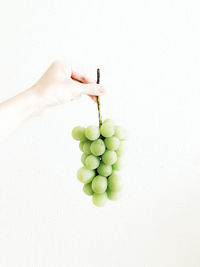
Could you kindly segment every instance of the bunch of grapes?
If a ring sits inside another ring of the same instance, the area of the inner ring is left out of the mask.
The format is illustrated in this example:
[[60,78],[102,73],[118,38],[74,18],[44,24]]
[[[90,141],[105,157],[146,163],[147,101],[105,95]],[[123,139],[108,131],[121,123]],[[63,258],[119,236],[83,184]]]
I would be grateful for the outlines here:
[[106,119],[99,127],[91,125],[86,128],[78,126],[72,130],[72,137],[76,140],[80,141],[79,148],[83,153],[81,159],[82,164],[83,162],[83,167],[80,168],[77,173],[77,179],[84,184],[83,189],[84,193],[90,196],[92,196],[93,202],[96,206],[105,206],[107,199],[114,200],[119,199],[121,194],[121,190],[123,186],[123,182],[121,176],[119,175],[119,171],[122,167],[122,156],[125,150],[126,131],[123,127],[115,125],[111,119]]

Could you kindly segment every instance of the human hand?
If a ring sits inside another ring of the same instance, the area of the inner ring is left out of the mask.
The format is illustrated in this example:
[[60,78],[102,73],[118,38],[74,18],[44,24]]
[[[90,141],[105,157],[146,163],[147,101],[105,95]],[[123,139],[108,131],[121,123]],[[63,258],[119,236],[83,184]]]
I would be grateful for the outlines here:
[[64,62],[59,60],[55,60],[50,66],[40,79],[29,89],[33,90],[39,98],[40,106],[44,109],[50,106],[53,106],[61,104],[77,99],[83,95],[88,95],[92,98],[94,102],[97,102],[97,96],[103,95],[106,92],[103,86],[99,84],[96,84],[96,80],[89,77],[82,71],[77,70],[68,65]]
[[105,90],[102,85],[96,84],[95,80],[90,78],[84,73],[75,69],[61,61],[54,61],[40,79],[33,86],[10,98],[0,104],[0,143],[24,122],[30,118],[41,114],[46,108],[67,102],[78,98],[82,95],[89,95],[97,103],[97,96],[104,94]]

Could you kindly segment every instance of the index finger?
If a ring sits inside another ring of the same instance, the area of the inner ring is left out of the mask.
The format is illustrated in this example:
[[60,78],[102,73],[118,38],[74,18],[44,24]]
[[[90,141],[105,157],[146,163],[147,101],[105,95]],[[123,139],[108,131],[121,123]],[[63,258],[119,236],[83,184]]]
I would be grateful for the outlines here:
[[[74,80],[78,81],[82,83],[96,83],[96,80],[95,79],[91,77],[82,70],[77,68],[72,67],[71,72],[71,78]],[[90,98],[96,103],[97,103],[97,96],[91,95],[89,95]]]
[[71,74],[71,78],[77,81],[84,83],[96,83],[96,80],[95,79],[91,77],[82,70],[81,70],[77,68],[72,67]]

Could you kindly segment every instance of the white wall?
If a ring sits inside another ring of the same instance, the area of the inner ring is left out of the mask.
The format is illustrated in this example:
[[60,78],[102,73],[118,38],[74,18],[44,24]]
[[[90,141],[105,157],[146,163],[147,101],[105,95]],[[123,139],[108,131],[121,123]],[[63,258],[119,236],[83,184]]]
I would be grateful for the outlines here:
[[87,125],[97,123],[97,108],[88,97],[84,97],[77,101],[54,109],[26,124],[11,137],[7,141],[0,149],[0,267],[134,267],[200,267],[200,213],[200,128],[199,124],[200,106],[200,45],[199,30],[200,22],[198,1],[174,0],[163,1],[157,0],[128,1],[56,0],[49,1],[45,0],[14,0],[0,2],[0,97],[1,101],[32,85],[46,69],[52,60],[60,58],[82,66],[94,75],[97,67],[102,69],[102,81],[110,92],[102,98],[102,108],[103,116],[112,118],[129,129],[130,135],[127,165],[123,173],[126,185],[122,199],[101,209],[93,206],[89,198],[82,193],[82,187],[76,177],[76,172],[80,165],[80,154],[77,143],[71,139],[71,130],[76,125]]

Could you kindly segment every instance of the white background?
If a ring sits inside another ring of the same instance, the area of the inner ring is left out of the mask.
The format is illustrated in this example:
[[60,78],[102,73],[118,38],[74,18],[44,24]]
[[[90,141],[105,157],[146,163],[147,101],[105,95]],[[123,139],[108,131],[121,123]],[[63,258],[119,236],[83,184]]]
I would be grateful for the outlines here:
[[96,68],[101,67],[101,82],[107,87],[108,95],[101,97],[103,118],[111,117],[129,129],[130,135],[126,169],[122,172],[125,182],[124,194],[121,200],[113,203],[109,202],[103,209],[92,206],[91,199],[82,193],[82,186],[76,178],[76,171],[81,166],[78,145],[71,137],[71,129],[77,125],[97,124],[97,107],[88,97],[83,97],[79,100],[53,109],[27,123],[5,142],[0,149],[0,267],[149,267],[200,267],[200,261],[200,128],[199,124],[200,108],[200,40],[199,36],[200,22],[198,0],[159,0],[123,1],[33,0],[1,1],[0,11],[0,97],[2,101],[31,86],[43,73],[53,60],[59,58],[84,68],[95,77]]

